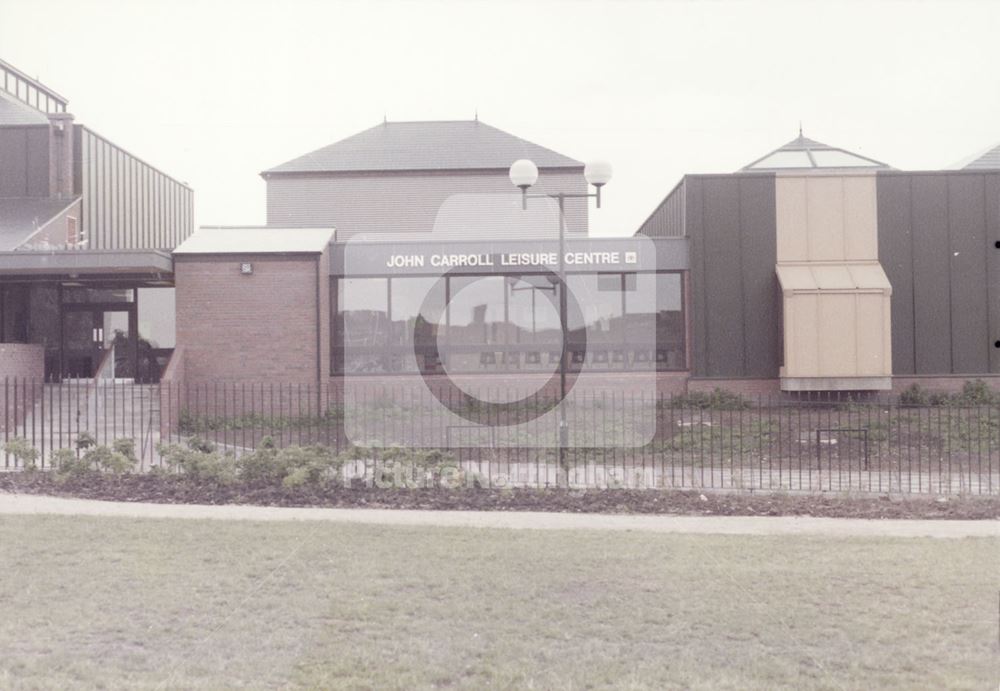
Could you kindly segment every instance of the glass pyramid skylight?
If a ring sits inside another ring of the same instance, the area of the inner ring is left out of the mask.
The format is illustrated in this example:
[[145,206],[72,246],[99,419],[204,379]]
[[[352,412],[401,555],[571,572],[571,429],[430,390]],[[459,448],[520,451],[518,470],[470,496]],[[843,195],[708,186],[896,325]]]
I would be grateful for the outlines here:
[[890,165],[803,137],[801,129],[797,138],[774,151],[742,168],[745,171],[819,170],[858,169],[891,169]]

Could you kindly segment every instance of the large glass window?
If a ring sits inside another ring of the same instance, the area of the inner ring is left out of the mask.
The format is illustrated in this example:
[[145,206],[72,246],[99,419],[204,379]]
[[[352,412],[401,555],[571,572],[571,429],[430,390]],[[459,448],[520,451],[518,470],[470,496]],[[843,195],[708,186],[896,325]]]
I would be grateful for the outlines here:
[[145,345],[153,349],[167,349],[175,347],[176,339],[175,316],[175,288],[139,288],[137,301],[138,331],[141,346]]
[[343,369],[347,372],[386,372],[388,364],[384,350],[388,343],[389,325],[388,298],[388,280],[384,278],[351,278],[341,280],[338,292],[339,330],[344,348],[343,359]]
[[531,344],[558,344],[560,339],[560,322],[558,304],[558,287],[546,276],[513,276],[505,278],[508,308],[508,326],[509,330],[508,343]]
[[[421,366],[431,371],[468,372],[551,371],[558,362],[561,339],[558,287],[545,275],[493,275],[485,276],[419,277],[341,279],[335,283],[337,313],[333,320],[333,371],[357,373],[417,372]],[[653,363],[659,369],[682,369],[685,364],[685,335],[681,273],[623,273],[569,274],[569,293],[580,308],[567,315],[569,363],[610,370],[645,369]],[[413,342],[415,333],[422,334],[423,342]],[[587,343],[586,353],[582,347],[584,329]],[[420,314],[422,304],[429,306],[426,314]]]
[[390,371],[416,372],[421,364],[432,370],[437,369],[440,364],[434,357],[434,342],[442,325],[445,302],[445,283],[437,277],[414,277],[410,278],[393,278],[390,282],[390,355],[388,363]]

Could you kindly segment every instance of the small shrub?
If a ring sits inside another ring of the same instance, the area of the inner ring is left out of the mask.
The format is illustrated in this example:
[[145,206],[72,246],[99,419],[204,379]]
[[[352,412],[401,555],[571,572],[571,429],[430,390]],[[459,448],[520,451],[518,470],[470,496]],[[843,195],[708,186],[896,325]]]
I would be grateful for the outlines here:
[[58,475],[65,478],[78,478],[93,473],[95,468],[85,459],[77,456],[77,453],[68,448],[63,448],[52,453],[51,462]]
[[21,462],[23,470],[33,470],[37,469],[37,463],[39,456],[39,452],[25,438],[15,437],[10,439],[2,445],[3,451],[13,456],[16,460]]
[[85,450],[97,445],[96,438],[88,432],[82,432],[77,435],[75,443],[76,448],[79,450]]
[[272,437],[266,436],[261,440],[261,444],[254,452],[244,454],[237,459],[237,467],[241,481],[253,484],[275,484],[281,482],[285,474],[278,465],[277,460],[278,453]]
[[423,486],[434,481],[447,468],[456,468],[457,464],[453,456],[438,449],[420,449],[396,446],[376,450],[355,448],[346,451],[347,458],[352,460],[362,458],[375,458],[374,479],[377,484],[395,486],[400,483],[405,486]]
[[752,403],[738,394],[716,387],[711,393],[701,392],[693,392],[686,394],[672,397],[667,404],[674,408],[689,408],[719,410],[735,410],[748,409],[752,407]]
[[117,475],[128,473],[134,468],[135,460],[105,445],[99,445],[91,448],[83,455],[82,460],[88,467],[96,468],[101,471]]
[[135,452],[135,443],[133,439],[129,438],[121,438],[114,440],[111,448],[116,452],[135,462],[138,462]]
[[171,468],[178,470],[194,481],[205,481],[225,485],[236,482],[238,473],[236,457],[232,453],[222,454],[216,451],[214,445],[198,438],[193,438],[185,445],[178,444],[160,445],[158,450],[164,463]]
[[900,405],[917,407],[930,406],[941,406],[974,407],[1000,404],[1000,393],[991,389],[987,383],[980,379],[965,381],[962,391],[956,394],[951,394],[943,392],[928,391],[917,384],[912,385],[900,394]]
[[192,436],[187,442],[187,447],[192,450],[198,451],[204,453],[214,453],[217,447],[211,442],[198,436]]
[[317,446],[302,447],[294,446],[279,450],[271,437],[265,437],[258,448],[252,453],[245,454],[237,460],[237,464],[240,480],[250,484],[282,485],[286,487],[296,487],[308,485],[321,485],[330,480],[343,464],[342,460],[327,447]]
[[930,400],[929,392],[918,384],[914,384],[900,393],[900,404],[906,406],[918,407],[928,405]]
[[962,406],[981,406],[997,404],[1000,400],[1000,394],[992,390],[985,381],[979,379],[971,381],[966,381],[961,392],[953,397],[953,403]]
[[318,486],[324,484],[335,476],[336,472],[342,467],[342,462],[329,448],[320,446],[310,447],[289,447],[279,452],[276,459],[277,464],[283,473],[282,484],[287,488],[309,485]]

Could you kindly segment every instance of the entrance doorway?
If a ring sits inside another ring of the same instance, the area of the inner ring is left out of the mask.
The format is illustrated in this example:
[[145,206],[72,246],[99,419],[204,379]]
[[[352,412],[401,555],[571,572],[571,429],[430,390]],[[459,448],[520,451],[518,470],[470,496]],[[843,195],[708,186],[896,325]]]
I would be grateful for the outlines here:
[[62,314],[62,377],[67,378],[92,378],[100,374],[104,378],[131,379],[136,377],[137,323],[134,304],[122,305],[64,304]]

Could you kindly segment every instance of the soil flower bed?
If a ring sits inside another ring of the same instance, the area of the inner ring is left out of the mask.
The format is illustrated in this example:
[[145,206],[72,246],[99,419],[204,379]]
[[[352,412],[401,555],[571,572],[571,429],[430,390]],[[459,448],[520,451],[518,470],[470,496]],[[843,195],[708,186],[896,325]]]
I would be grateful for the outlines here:
[[18,473],[0,474],[0,491],[104,500],[167,503],[220,504],[247,504],[275,506],[457,510],[585,512],[595,513],[757,516],[764,515],[797,515],[883,519],[1000,519],[1000,497],[953,496],[939,497],[862,496],[839,494],[733,493],[668,490],[614,490],[512,489],[508,490],[424,488],[420,489],[328,486],[288,487],[258,483],[221,483],[194,480],[182,475],[115,475],[95,474],[66,478],[50,473]]

